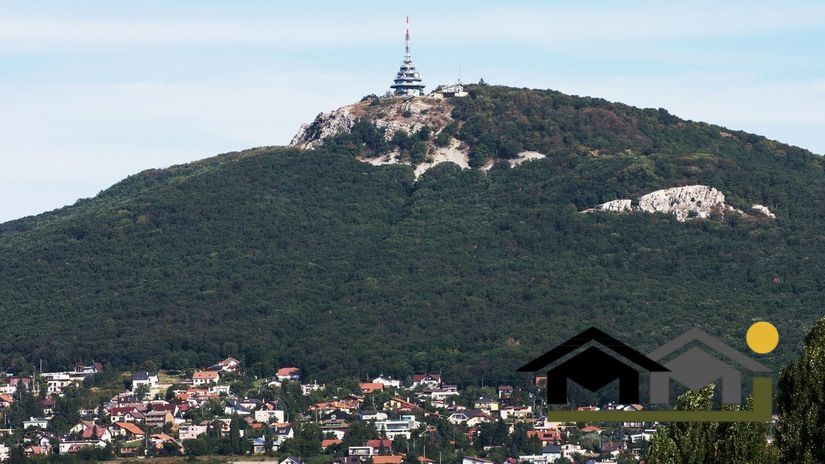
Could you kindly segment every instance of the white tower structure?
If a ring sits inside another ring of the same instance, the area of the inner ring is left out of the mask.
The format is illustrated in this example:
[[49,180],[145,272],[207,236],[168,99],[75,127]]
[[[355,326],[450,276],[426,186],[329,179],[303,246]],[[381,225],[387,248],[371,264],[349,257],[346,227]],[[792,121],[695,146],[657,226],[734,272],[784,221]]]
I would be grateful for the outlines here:
[[410,27],[409,18],[407,15],[406,22],[405,53],[403,61],[391,87],[395,95],[407,95],[414,96],[423,95],[423,90],[425,86],[420,75],[417,71],[411,59],[410,46]]

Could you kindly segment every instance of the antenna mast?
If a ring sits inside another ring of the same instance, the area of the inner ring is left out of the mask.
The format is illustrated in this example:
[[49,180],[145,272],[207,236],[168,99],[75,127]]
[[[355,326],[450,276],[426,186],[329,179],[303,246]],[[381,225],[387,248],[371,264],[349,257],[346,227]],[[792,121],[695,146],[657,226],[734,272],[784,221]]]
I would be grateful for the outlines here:
[[405,48],[405,58],[409,60],[411,58],[410,45],[410,27],[409,16],[407,16],[406,19],[406,25]]

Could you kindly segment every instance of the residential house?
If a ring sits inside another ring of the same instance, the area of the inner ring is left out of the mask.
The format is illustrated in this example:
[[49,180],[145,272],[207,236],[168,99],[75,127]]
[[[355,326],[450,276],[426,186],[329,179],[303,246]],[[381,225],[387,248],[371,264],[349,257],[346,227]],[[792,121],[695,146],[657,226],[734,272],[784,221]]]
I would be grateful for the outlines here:
[[387,413],[382,411],[360,411],[360,419],[364,421],[386,420],[388,417]]
[[144,386],[150,390],[155,387],[159,384],[159,378],[157,372],[141,371],[133,373],[132,380],[132,393],[137,392],[138,388]]
[[276,378],[280,381],[285,381],[289,380],[294,381],[300,381],[301,372],[300,368],[294,367],[288,366],[290,367],[283,367],[278,370],[276,374]]
[[440,387],[427,387],[416,395],[421,399],[428,400],[434,405],[446,406],[446,403],[449,398],[459,395],[458,389],[456,385],[444,385]]
[[[44,415],[48,418],[48,417],[52,417],[55,411],[57,405],[56,401],[50,398],[47,398],[39,402]],[[80,413],[80,411],[77,412]]]
[[116,406],[109,410],[111,422],[140,422],[145,420],[145,415],[134,406]]
[[398,412],[410,412],[418,408],[418,406],[410,402],[399,397],[393,397],[383,403],[383,409]]
[[452,414],[448,417],[448,421],[454,424],[465,424],[469,427],[474,427],[482,423],[493,421],[493,418],[485,412],[478,409],[465,409],[467,410],[458,411]]
[[401,464],[404,459],[404,455],[399,454],[399,455],[374,456],[373,456],[372,460],[372,464]]
[[47,419],[40,417],[30,417],[30,419],[22,422],[22,427],[24,430],[29,429],[42,429],[44,430],[48,428],[49,421]]
[[171,403],[163,402],[152,403],[152,411],[167,411],[171,414],[173,418],[178,417],[181,413],[179,405]]
[[464,456],[462,459],[462,464],[496,464],[492,461],[485,459],[477,457],[469,456]]
[[374,449],[372,455],[379,455],[392,454],[393,439],[372,439],[366,441],[365,445]]
[[254,411],[254,421],[264,423],[276,422],[280,423],[285,422],[285,411],[276,409],[263,409]]
[[326,450],[331,447],[340,445],[342,442],[342,440],[335,438],[330,438],[322,440],[321,445],[322,450]]
[[243,398],[245,399],[236,400],[236,403],[242,406],[251,411],[258,409],[263,405],[263,401],[253,398]]
[[114,422],[111,428],[113,435],[124,438],[128,440],[144,438],[145,434],[142,429],[135,424],[130,422]]
[[161,428],[168,424],[174,423],[174,418],[169,411],[156,410],[158,411],[150,411],[145,414],[145,423],[147,427],[156,427]]
[[166,434],[160,433],[162,434],[154,434],[149,437],[149,445],[153,447],[157,451],[163,450],[166,444],[170,444],[176,447],[182,453],[184,450],[183,444]]
[[550,459],[547,455],[541,454],[536,455],[522,455],[518,456],[518,462],[522,463],[535,464],[554,464],[556,459]]
[[178,429],[178,436],[181,441],[185,440],[194,439],[198,437],[207,434],[208,426],[204,425],[196,425],[189,424],[183,425]]
[[223,360],[209,367],[208,369],[213,371],[230,372],[237,372],[240,367],[240,361],[230,356]]
[[554,444],[550,444],[545,446],[542,450],[542,454],[547,458],[548,462],[554,462],[557,460],[562,458],[564,454],[563,449],[559,446]]
[[501,408],[499,412],[502,419],[506,420],[511,419],[519,420],[523,420],[532,418],[533,414],[532,406],[506,406]]
[[486,397],[480,397],[478,400],[474,401],[474,406],[475,408],[489,412],[495,412],[499,410],[500,406],[497,400]]
[[47,393],[50,395],[54,394],[58,395],[62,395],[64,389],[69,386],[74,384],[68,373],[58,372],[52,373],[44,373],[42,376],[46,382],[47,388]]
[[300,459],[295,457],[290,456],[280,461],[280,463],[278,464],[305,464]]
[[528,438],[536,437],[544,446],[553,444],[561,440],[561,433],[556,429],[546,429],[542,430],[528,430],[527,433]]
[[403,436],[408,439],[411,437],[411,432],[419,427],[415,415],[403,415],[397,420],[392,420],[376,421],[375,426],[379,433],[383,433],[387,438],[394,439],[399,436]]
[[89,447],[105,448],[108,444],[102,440],[88,439],[90,440],[63,440],[59,442],[58,449],[58,454],[65,455],[75,454],[84,448]]
[[33,383],[31,377],[17,377],[13,376],[7,378],[7,382],[8,386],[14,389],[13,393],[18,391],[25,386],[25,390],[32,391]]
[[4,409],[10,406],[14,401],[13,397],[9,394],[0,394],[0,409]]
[[414,389],[418,387],[427,387],[436,388],[440,386],[442,382],[441,375],[439,374],[432,374],[428,373],[426,374],[416,374],[412,376],[412,388]]
[[374,452],[374,448],[367,446],[350,446],[347,450],[347,456],[354,456],[358,457],[360,461],[364,462],[369,460],[373,456]]
[[285,441],[294,437],[295,436],[293,427],[287,423],[276,423],[271,425],[272,430],[273,434],[273,442],[276,448],[276,450],[282,446]]
[[370,394],[379,391],[383,391],[385,385],[382,383],[372,382],[367,383],[359,383],[359,389],[362,394]]
[[224,414],[230,416],[236,414],[240,416],[246,416],[254,414],[252,410],[244,406],[237,401],[233,400],[228,400],[224,408]]
[[209,384],[218,383],[220,379],[219,371],[207,370],[203,371],[199,370],[193,373],[192,380],[193,386],[197,387]]
[[583,447],[577,444],[571,443],[567,443],[562,445],[561,444],[562,456],[574,462],[574,455],[578,454],[582,456],[585,452]]
[[264,454],[266,451],[266,439],[263,437],[260,437],[251,439],[252,449],[252,454],[257,455]]
[[230,385],[211,385],[209,388],[209,393],[216,395],[230,395],[231,390]]
[[380,383],[387,387],[397,388],[401,388],[403,384],[400,380],[394,379],[391,377],[382,375],[372,379],[372,383]]
[[318,384],[316,380],[311,384],[302,384],[301,387],[302,395],[307,396],[316,391],[322,390],[325,388],[325,384]]
[[504,386],[499,386],[497,390],[499,400],[507,400],[511,398],[513,394],[514,390],[512,386],[506,385]]
[[103,366],[101,363],[92,361],[91,363],[87,363],[79,362],[75,364],[74,372],[83,376],[87,376],[103,372]]

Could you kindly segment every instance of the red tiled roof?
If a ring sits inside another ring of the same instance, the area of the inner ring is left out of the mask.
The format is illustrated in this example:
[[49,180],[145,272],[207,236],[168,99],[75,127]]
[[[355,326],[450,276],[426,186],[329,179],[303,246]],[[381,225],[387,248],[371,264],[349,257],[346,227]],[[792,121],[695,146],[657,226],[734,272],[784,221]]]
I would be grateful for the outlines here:
[[371,439],[366,442],[366,446],[372,447],[377,449],[384,448],[388,449],[392,447],[393,441],[392,439]]
[[290,376],[300,374],[300,369],[296,367],[283,367],[278,370],[277,373],[278,376]]
[[144,435],[144,432],[136,425],[132,423],[126,422],[116,422],[112,424],[124,430],[129,433],[136,435]]
[[404,457],[401,455],[391,455],[389,456],[372,456],[372,464],[402,464]]
[[326,439],[322,440],[321,446],[324,450],[330,446],[332,446],[337,445],[342,443],[342,440],[338,439]]

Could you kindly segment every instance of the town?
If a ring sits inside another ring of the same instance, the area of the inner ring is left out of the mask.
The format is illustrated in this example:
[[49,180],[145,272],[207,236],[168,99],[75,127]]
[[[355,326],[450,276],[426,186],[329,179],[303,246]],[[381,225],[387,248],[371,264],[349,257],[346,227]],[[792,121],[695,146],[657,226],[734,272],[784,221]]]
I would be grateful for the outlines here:
[[[202,456],[271,457],[282,464],[320,463],[351,464],[451,463],[475,464],[634,463],[640,459],[654,430],[639,422],[602,426],[548,422],[544,413],[544,376],[526,385],[470,386],[460,389],[437,373],[415,373],[404,379],[381,376],[323,384],[303,379],[300,367],[282,365],[271,378],[257,378],[245,375],[242,362],[230,356],[210,366],[186,371],[153,371],[117,372],[95,362],[78,364],[70,371],[11,375],[0,378],[0,405],[5,426],[0,431],[0,460],[14,462],[45,460],[98,460],[162,456]],[[611,405],[616,408],[633,409],[640,405]]]

